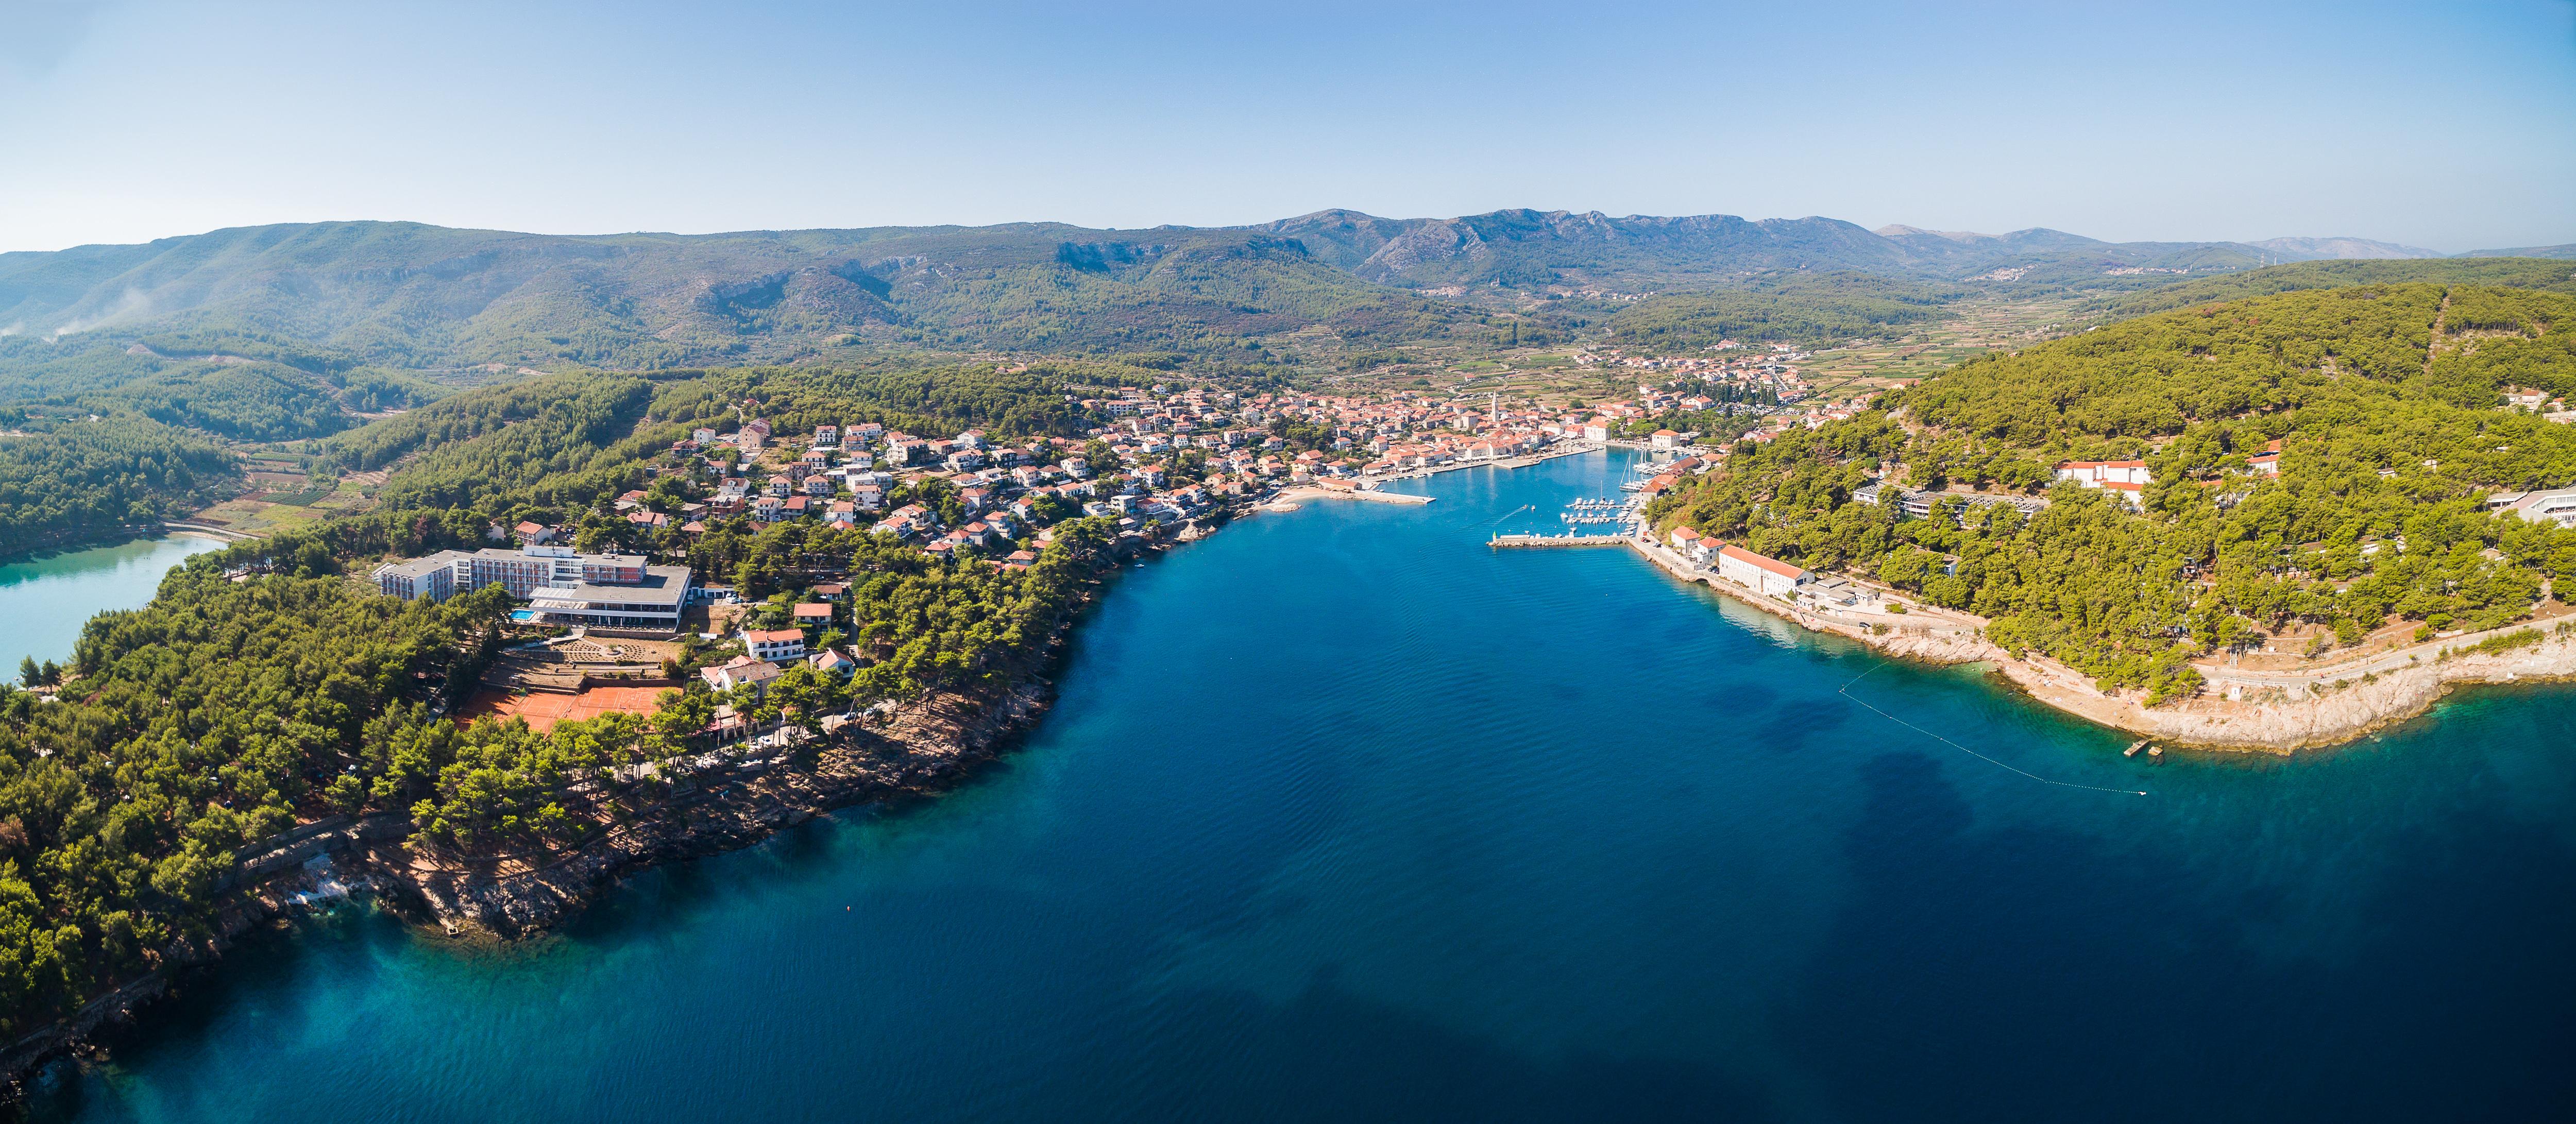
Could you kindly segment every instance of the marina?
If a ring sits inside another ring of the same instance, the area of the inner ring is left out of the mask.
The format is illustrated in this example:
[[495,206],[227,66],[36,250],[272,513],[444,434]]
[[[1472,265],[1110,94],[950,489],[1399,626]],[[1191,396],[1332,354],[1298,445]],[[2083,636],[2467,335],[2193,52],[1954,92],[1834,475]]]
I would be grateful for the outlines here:
[[1624,529],[1641,521],[1645,500],[1644,496],[1633,496],[1622,499],[1595,496],[1578,498],[1568,502],[1558,517],[1561,522],[1570,526],[1620,525]]

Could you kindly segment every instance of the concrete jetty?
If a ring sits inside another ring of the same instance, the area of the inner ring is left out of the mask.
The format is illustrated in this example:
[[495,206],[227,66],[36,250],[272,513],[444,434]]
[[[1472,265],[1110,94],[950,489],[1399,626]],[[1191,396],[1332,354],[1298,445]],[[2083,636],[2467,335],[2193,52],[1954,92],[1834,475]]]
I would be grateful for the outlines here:
[[1619,546],[1625,543],[1626,537],[1621,535],[1568,533],[1559,535],[1519,534],[1495,535],[1488,544],[1496,548],[1509,547],[1568,547]]

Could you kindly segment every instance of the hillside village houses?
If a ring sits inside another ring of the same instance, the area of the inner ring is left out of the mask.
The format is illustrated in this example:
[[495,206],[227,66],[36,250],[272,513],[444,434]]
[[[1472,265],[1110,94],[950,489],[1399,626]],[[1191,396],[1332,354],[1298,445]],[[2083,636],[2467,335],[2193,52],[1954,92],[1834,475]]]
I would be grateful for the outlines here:
[[2055,479],[2074,481],[2083,487],[2103,489],[2121,497],[2133,507],[2143,507],[2143,487],[2152,480],[2144,460],[2122,461],[2068,461],[2055,467]]
[[765,690],[765,684],[785,674],[777,663],[750,655],[742,655],[719,666],[700,669],[700,676],[714,690],[727,693],[743,685]]
[[[909,433],[877,421],[803,419],[783,437],[755,400],[739,403],[737,424],[696,425],[650,473],[682,481],[681,503],[656,479],[616,497],[609,513],[626,538],[670,552],[726,523],[807,520],[890,536],[937,555],[1013,570],[1031,566],[1059,520],[1086,515],[1112,520],[1122,550],[1231,504],[1259,501],[1287,484],[1359,484],[1374,476],[1527,455],[1564,442],[1608,438],[1635,423],[1689,410],[1727,408],[1720,395],[1645,383],[1637,398],[1570,410],[1452,400],[1429,394],[1354,395],[1121,387],[1072,401],[1095,423],[1083,436],[1022,438],[976,427],[945,436]],[[556,542],[581,524],[550,527],[532,520],[490,534],[517,546],[443,553],[379,566],[375,583],[390,596],[438,599],[497,582],[527,603],[513,623],[675,633],[689,605],[727,595],[698,588],[685,566],[651,566],[643,553],[579,552]],[[741,633],[748,659],[773,667],[802,658],[844,673],[857,667],[849,654],[811,649],[812,630],[828,626],[829,614],[801,604],[794,627]],[[1795,392],[1794,376],[1764,356],[1763,364],[1719,366],[1723,375]],[[1667,467],[1654,491],[1703,465],[1696,456]],[[1676,448],[1694,435],[1664,428],[1655,443]],[[761,677],[745,663],[724,675],[732,683]],[[941,499],[922,493],[936,481]]]
[[[1801,401],[1813,392],[1795,365],[1811,356],[1783,343],[1756,348],[1729,339],[1704,349],[1710,354],[1691,356],[1632,355],[1620,348],[1579,351],[1573,356],[1580,368],[1614,367],[1658,374],[1676,382],[1695,382],[1749,399],[1767,392],[1775,402],[1785,405]],[[1659,404],[1641,388],[1650,410]],[[1708,408],[1726,404],[1707,398]]]

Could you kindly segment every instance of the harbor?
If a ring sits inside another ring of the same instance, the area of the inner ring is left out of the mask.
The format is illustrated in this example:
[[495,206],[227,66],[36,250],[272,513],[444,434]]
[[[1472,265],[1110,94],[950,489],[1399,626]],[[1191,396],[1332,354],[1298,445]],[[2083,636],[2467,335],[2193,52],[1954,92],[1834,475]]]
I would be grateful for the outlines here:
[[1634,498],[1625,501],[1599,497],[1588,497],[1574,500],[1559,515],[1559,520],[1565,524],[1577,526],[1591,525],[1632,524],[1640,518],[1641,501]]

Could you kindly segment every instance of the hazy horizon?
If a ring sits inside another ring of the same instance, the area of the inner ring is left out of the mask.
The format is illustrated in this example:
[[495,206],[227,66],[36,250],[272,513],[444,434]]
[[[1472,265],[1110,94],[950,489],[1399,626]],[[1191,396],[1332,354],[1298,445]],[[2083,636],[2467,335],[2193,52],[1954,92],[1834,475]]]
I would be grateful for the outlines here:
[[2042,226],[2115,242],[2353,237],[2453,252],[2576,242],[2576,3],[2530,0],[2465,10],[2393,5],[2189,6],[2132,14],[2028,6],[1953,16],[1866,4],[1800,13],[1768,7],[1645,7],[1597,18],[1558,7],[1236,9],[1145,6],[964,12],[790,4],[726,13],[686,7],[266,7],[243,13],[137,0],[0,4],[0,251],[141,242],[239,225],[365,219],[544,233],[677,233],[1058,221],[1087,227],[1244,226],[1337,206],[1392,218],[1447,217],[1518,207],[1627,214],[1805,217],[1992,233]]
[[[193,237],[225,230],[280,225],[315,225],[362,222],[411,223],[455,229],[482,230],[547,237],[600,238],[627,236],[718,237],[727,235],[806,230],[838,230],[951,227],[973,229],[1021,225],[1065,225],[1084,229],[1147,232],[1160,229],[1212,230],[1249,228],[1330,211],[1361,211],[1350,207],[1322,207],[1238,223],[1216,224],[1163,223],[1124,227],[1098,226],[1051,218],[1012,219],[986,223],[906,223],[797,227],[745,227],[703,230],[642,229],[616,230],[536,230],[423,222],[419,219],[366,217],[290,219],[261,223],[239,223],[112,242],[92,242],[24,250],[0,250],[0,254],[31,252],[55,252],[87,246],[148,244],[160,240]],[[2444,249],[2349,233],[2343,234],[2280,234],[2254,238],[2206,238],[2184,237],[2125,240],[2146,242],[2255,244],[2281,238],[2303,238],[2315,241],[2365,240],[2452,255],[2473,251],[2524,247],[2478,246]],[[1954,236],[1998,237],[2029,230],[2046,229],[2093,238],[2087,231],[2034,226],[1975,231],[1928,228],[1920,224],[1890,223],[1873,226],[1836,215],[1809,215],[1732,215],[1749,221],[1821,219],[1852,222],[1878,234],[1891,226],[1911,226],[1924,233]],[[1376,218],[1397,220],[1450,219],[1509,210],[1582,214],[1593,211],[1614,219],[1685,218],[1727,214],[1723,212],[1703,212],[1690,215],[1615,214],[1596,208],[1554,207],[1503,208],[1451,215],[1370,214]],[[2529,243],[2531,249],[2555,243]]]

